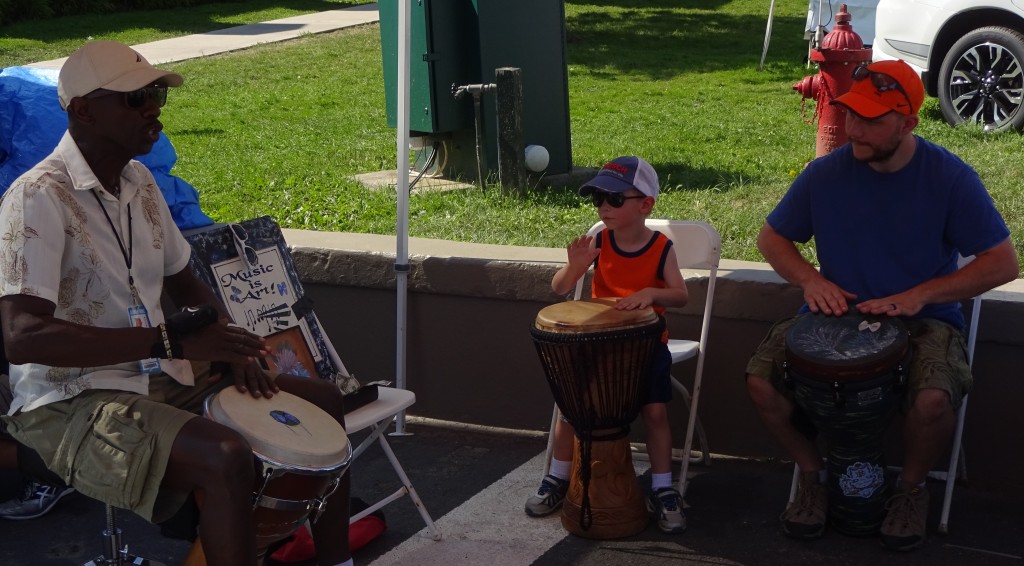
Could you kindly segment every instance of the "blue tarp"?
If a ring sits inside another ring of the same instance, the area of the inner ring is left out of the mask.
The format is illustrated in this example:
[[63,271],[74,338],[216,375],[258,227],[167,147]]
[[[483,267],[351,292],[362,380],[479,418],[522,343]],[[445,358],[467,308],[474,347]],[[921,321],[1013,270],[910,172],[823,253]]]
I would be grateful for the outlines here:
[[[25,67],[11,67],[0,70],[0,194],[6,191],[15,179],[51,153],[67,128],[67,114],[60,108],[56,88],[58,71]],[[136,158],[150,169],[169,207],[177,226],[182,230],[212,225],[213,221],[200,209],[197,190],[187,182],[169,173],[178,157],[169,139],[162,132],[158,141],[149,154]]]

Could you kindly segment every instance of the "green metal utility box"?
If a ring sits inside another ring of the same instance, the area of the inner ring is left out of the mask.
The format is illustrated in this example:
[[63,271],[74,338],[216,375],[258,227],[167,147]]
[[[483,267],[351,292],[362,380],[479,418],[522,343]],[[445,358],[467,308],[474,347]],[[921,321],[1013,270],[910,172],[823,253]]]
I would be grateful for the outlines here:
[[[546,174],[568,173],[572,166],[569,115],[564,6],[563,0],[409,0],[411,4],[410,79],[410,134],[445,143],[448,153],[445,177],[476,178],[475,129],[473,99],[468,95],[456,100],[452,94],[452,85],[494,83],[496,69],[502,67],[522,68],[523,103],[522,126],[524,143],[546,146],[550,156]],[[397,127],[397,78],[398,0],[381,0],[379,4],[382,53],[388,126]],[[494,94],[483,94],[480,128],[482,132],[485,176],[497,175],[497,122]]]

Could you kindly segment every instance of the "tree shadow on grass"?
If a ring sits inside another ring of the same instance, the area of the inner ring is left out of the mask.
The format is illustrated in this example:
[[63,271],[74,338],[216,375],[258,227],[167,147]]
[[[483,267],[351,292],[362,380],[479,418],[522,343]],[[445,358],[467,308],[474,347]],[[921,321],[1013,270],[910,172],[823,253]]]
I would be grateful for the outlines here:
[[[618,13],[590,12],[566,17],[569,64],[587,67],[593,76],[643,75],[646,79],[667,80],[685,73],[709,72],[753,67],[759,61],[763,45],[766,17],[738,16],[717,12],[682,13],[670,10],[645,10],[630,8]],[[770,52],[779,56],[805,53],[807,48],[802,31],[804,20],[798,17],[775,17]]]

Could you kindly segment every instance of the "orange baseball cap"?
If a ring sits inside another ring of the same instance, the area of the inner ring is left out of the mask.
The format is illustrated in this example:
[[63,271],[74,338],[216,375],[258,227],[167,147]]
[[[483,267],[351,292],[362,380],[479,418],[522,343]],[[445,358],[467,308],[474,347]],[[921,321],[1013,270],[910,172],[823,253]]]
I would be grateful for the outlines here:
[[859,66],[854,70],[854,81],[850,90],[830,103],[842,105],[861,117],[872,119],[893,111],[909,116],[914,115],[919,111],[925,95],[923,83],[915,70],[902,60],[886,60]]

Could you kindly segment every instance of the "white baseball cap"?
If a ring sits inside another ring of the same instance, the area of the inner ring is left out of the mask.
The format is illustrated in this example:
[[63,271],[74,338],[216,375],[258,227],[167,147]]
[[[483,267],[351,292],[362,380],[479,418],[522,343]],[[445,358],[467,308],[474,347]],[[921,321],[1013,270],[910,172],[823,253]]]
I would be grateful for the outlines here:
[[70,55],[63,65],[58,76],[58,95],[61,107],[65,111],[72,98],[83,96],[100,88],[117,92],[131,92],[150,85],[161,80],[168,86],[177,87],[183,83],[183,78],[179,74],[154,68],[144,57],[130,47],[119,42],[102,40],[89,42]]

